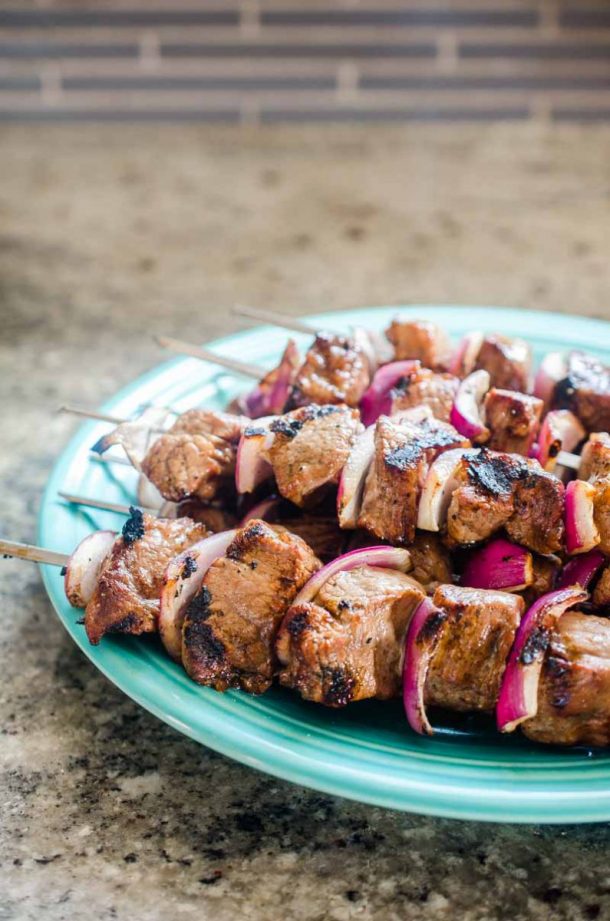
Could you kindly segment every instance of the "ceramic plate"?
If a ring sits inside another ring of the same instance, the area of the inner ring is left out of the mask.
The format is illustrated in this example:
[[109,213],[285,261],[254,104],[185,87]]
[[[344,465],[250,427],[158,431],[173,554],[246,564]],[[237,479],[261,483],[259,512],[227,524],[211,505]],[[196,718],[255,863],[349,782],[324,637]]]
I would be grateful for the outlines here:
[[[97,648],[89,646],[78,614],[65,601],[59,569],[42,567],[47,592],[65,628],[94,664],[127,695],[182,733],[249,766],[325,792],[395,809],[442,816],[493,821],[559,823],[610,820],[610,754],[536,746],[517,736],[502,737],[493,730],[494,725],[444,717],[434,738],[419,738],[407,726],[400,703],[364,702],[338,712],[301,701],[296,694],[277,689],[257,698],[238,692],[220,694],[192,683],[180,667],[168,659],[155,639],[105,638]],[[537,360],[548,350],[584,347],[610,362],[610,324],[578,317],[503,309],[460,306],[412,306],[408,308],[380,308],[311,316],[312,326],[346,330],[351,322],[382,330],[397,312],[440,322],[455,338],[475,328],[526,337],[532,344]],[[90,462],[88,449],[109,425],[88,423],[82,427],[63,453],[52,474],[42,502],[38,540],[45,547],[69,553],[83,536],[95,528],[120,528],[123,519],[119,515],[67,506],[57,499],[58,490],[121,502],[135,501],[135,474],[128,468]],[[104,410],[127,417],[146,404],[167,405],[182,411],[197,404],[220,408],[251,383],[194,359],[180,359],[165,363],[131,384],[105,405]],[[270,327],[261,327],[214,342],[211,346],[223,354],[269,367],[279,358],[287,333]],[[304,345],[308,337],[295,336]]]

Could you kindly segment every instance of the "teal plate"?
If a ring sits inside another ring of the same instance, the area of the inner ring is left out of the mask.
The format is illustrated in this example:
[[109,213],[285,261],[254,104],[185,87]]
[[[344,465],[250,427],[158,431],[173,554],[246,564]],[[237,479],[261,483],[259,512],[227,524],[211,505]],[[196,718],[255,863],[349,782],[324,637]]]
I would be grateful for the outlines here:
[[[99,647],[90,647],[75,612],[65,601],[60,573],[55,567],[42,566],[47,592],[66,630],[96,666],[127,695],[180,732],[251,767],[318,790],[385,807],[439,816],[494,821],[550,823],[592,822],[610,819],[610,754],[537,746],[516,735],[503,738],[489,724],[438,717],[439,733],[433,738],[420,738],[409,730],[398,703],[366,702],[336,712],[301,701],[295,694],[274,689],[258,699],[239,692],[220,694],[192,683],[180,667],[168,659],[154,639],[105,638]],[[397,312],[438,321],[455,337],[475,328],[526,337],[532,344],[538,361],[547,350],[584,347],[610,362],[610,325],[600,321],[561,315],[492,308],[414,306],[406,308],[379,308],[324,314],[309,318],[314,326],[346,329],[351,322],[382,330]],[[56,464],[44,495],[39,522],[39,541],[44,547],[68,553],[91,529],[121,527],[121,516],[67,506],[56,498],[59,490],[120,502],[134,500],[135,477],[132,470],[89,462],[88,449],[109,426],[89,423],[81,427]],[[105,410],[128,416],[146,404],[169,405],[182,411],[195,405],[222,406],[249,383],[194,359],[180,359],[163,364],[128,386],[105,405]],[[287,335],[281,330],[265,327],[231,336],[212,344],[221,354],[269,366],[279,357]]]

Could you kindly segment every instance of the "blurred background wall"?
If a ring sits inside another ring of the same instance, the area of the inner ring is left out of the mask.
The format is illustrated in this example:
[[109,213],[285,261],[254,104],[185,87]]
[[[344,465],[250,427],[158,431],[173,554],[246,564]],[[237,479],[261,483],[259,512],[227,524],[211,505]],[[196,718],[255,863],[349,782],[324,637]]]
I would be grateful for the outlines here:
[[300,0],[164,0],[8,2],[0,0],[0,119],[7,121],[68,121],[95,120],[275,123],[280,122],[405,121],[610,121],[610,4],[606,2],[554,2],[550,0],[457,0],[430,3],[414,0]]

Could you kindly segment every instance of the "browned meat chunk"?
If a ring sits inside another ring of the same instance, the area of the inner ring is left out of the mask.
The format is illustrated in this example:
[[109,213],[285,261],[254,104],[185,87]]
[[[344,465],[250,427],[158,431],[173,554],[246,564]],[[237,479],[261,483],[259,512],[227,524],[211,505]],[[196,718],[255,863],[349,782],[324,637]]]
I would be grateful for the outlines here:
[[465,484],[454,491],[447,515],[447,532],[450,543],[463,545],[485,540],[503,525],[514,541],[542,554],[550,554],[561,550],[563,537],[563,484],[553,476],[545,472],[536,461],[523,459],[517,455],[492,452],[485,447],[465,454],[460,475]]
[[397,318],[392,321],[385,334],[394,347],[394,360],[418,359],[426,368],[439,369],[446,368],[450,357],[451,345],[446,333],[442,328],[433,323],[426,321],[401,320]]
[[452,407],[459,384],[459,379],[451,374],[443,373],[435,373],[427,368],[420,368],[404,378],[397,386],[392,393],[391,415],[402,410],[408,409],[423,405],[428,406],[436,418],[444,421],[449,422]]
[[567,376],[555,386],[552,403],[553,408],[561,408],[570,409],[580,420],[585,428],[590,432],[610,432],[610,368],[592,355],[575,351],[568,356]]
[[340,529],[336,517],[331,518],[327,517],[308,515],[303,515],[302,517],[281,519],[281,525],[292,533],[297,535],[303,539],[322,562],[327,563],[346,552],[345,548],[347,533]]
[[492,434],[487,446],[493,450],[520,454],[527,456],[535,440],[539,427],[544,404],[540,399],[517,392],[493,388],[486,394],[485,403],[486,423]]
[[85,627],[90,643],[97,644],[104,635],[110,633],[138,634],[156,631],[159,611],[159,601],[165,570],[171,559],[190,546],[208,535],[206,528],[188,518],[170,519],[155,518],[135,510],[124,526],[122,534],[115,542],[101,572],[96,589],[85,611]]
[[605,746],[610,744],[610,633],[607,619],[575,612],[567,612],[560,619],[551,638],[544,661],[538,693],[538,714],[522,724],[523,733],[532,740],[553,744]]
[[241,417],[201,410],[191,410],[180,416],[173,427],[155,441],[143,461],[142,469],[164,498],[176,502],[189,498],[196,498],[205,503],[232,489],[237,447],[246,420]]
[[469,443],[450,425],[435,419],[426,420],[418,425],[405,421],[398,423],[383,415],[376,423],[375,436],[375,457],[366,479],[362,505],[357,525],[366,529],[379,538],[394,543],[409,544],[414,540],[421,489],[429,466],[436,457],[447,450],[459,447],[468,447]]
[[363,430],[358,411],[344,406],[326,406],[310,405],[293,411],[279,418],[270,427],[275,436],[269,452],[269,459],[273,469],[280,494],[299,506],[308,506],[319,502],[338,481],[356,438]]
[[592,599],[595,604],[601,607],[610,608],[610,565],[604,568],[595,588]]
[[443,585],[434,592],[433,603],[448,614],[431,661],[425,688],[426,701],[430,705],[456,710],[470,710],[491,711],[495,707],[506,662],[525,606],[522,597],[508,593]]
[[412,564],[410,575],[430,593],[440,584],[451,582],[453,573],[450,555],[436,534],[423,531],[418,531],[413,542],[409,547]]
[[508,390],[526,392],[529,388],[529,382],[532,360],[530,347],[523,339],[505,337],[500,335],[487,335],[484,339],[476,359],[474,370],[484,369],[489,373],[492,386]]
[[366,354],[349,338],[320,333],[307,353],[303,364],[297,373],[291,395],[286,406],[287,410],[312,403],[319,404],[346,404],[351,407],[357,407],[363,394],[370,382],[370,365]]
[[208,505],[204,505],[192,500],[186,500],[178,504],[177,508],[178,516],[182,517],[186,516],[197,522],[204,524],[211,532],[216,533],[234,528],[238,522],[237,517],[233,514],[225,509],[219,507]]
[[553,590],[558,575],[561,568],[561,560],[557,557],[545,557],[534,554],[532,559],[534,580],[532,584],[522,593],[528,607],[540,596]]
[[259,520],[253,520],[238,532],[223,557],[214,562],[205,576],[202,588],[187,609],[183,631],[183,664],[189,676],[199,683],[223,691],[231,687],[238,687],[252,693],[262,693],[270,686],[276,667],[274,648],[275,635],[281,620],[297,593],[320,565],[310,548],[299,538],[282,529],[277,529]]
[[579,472],[579,478],[593,482],[603,479],[610,478],[610,434],[603,432],[598,432],[590,435],[582,450]]
[[296,689],[304,698],[333,707],[345,706],[349,702],[368,698],[389,699],[399,693],[401,685],[401,660],[405,634],[411,614],[423,596],[423,590],[414,580],[399,572],[364,566],[355,570],[339,572],[325,584],[312,602],[292,606],[281,625],[276,646],[278,657],[283,667],[280,673],[280,682],[284,685]]

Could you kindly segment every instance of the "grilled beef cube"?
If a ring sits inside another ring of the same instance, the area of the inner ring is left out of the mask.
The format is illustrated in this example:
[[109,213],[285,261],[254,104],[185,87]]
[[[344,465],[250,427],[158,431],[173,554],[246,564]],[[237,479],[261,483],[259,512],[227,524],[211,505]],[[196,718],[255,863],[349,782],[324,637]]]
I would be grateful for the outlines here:
[[552,556],[546,557],[534,554],[532,558],[534,581],[522,594],[528,608],[539,597],[553,590],[562,565],[561,561],[558,557]]
[[394,347],[394,360],[418,359],[426,368],[437,369],[446,369],[450,357],[451,345],[446,333],[442,328],[428,321],[402,320],[396,317],[386,331],[386,336]]
[[483,541],[503,526],[514,541],[542,554],[550,554],[561,550],[563,538],[563,484],[553,476],[545,472],[536,461],[523,459],[515,455],[492,452],[485,448],[466,453],[459,476],[465,483],[453,492],[447,516],[447,534],[451,545],[467,545]]
[[430,663],[425,689],[426,701],[428,705],[463,711],[492,711],[496,704],[507,659],[525,606],[522,598],[510,593],[460,587],[452,585],[440,585],[433,595],[433,603],[448,615]]
[[483,369],[489,373],[492,387],[521,392],[528,392],[531,371],[532,359],[530,346],[523,340],[518,338],[510,338],[499,335],[487,335],[484,339],[478,353],[473,370]]
[[209,505],[205,505],[193,500],[185,500],[178,504],[177,509],[178,517],[189,517],[194,521],[203,524],[213,533],[218,533],[236,527],[238,520],[237,516],[225,509],[215,506]]
[[610,608],[610,564],[604,568],[595,588],[593,594],[593,602],[600,607],[606,608]]
[[523,733],[532,740],[552,744],[605,746],[610,744],[610,632],[607,619],[578,612],[567,612],[560,619],[552,635],[544,660],[538,692],[538,713],[522,724]]
[[430,593],[440,584],[451,582],[453,576],[451,558],[447,550],[443,545],[438,535],[424,531],[417,531],[413,542],[409,547],[412,564],[410,575]]
[[369,531],[377,537],[392,543],[409,544],[414,540],[419,500],[422,486],[430,463],[439,455],[449,449],[469,446],[469,442],[459,435],[452,426],[435,419],[426,420],[418,425],[405,421],[398,423],[385,416],[381,416],[376,423],[375,436],[375,457],[366,478],[362,505],[357,525]]
[[142,470],[166,500],[178,502],[187,498],[196,498],[206,503],[226,492],[232,492],[237,448],[246,420],[242,417],[202,410],[192,410],[181,415],[173,426],[153,443],[142,463]]
[[490,439],[487,445],[491,450],[520,454],[527,456],[539,430],[544,404],[540,399],[517,392],[493,388],[487,393],[485,400],[485,409],[486,423],[491,433]]
[[370,363],[363,349],[356,345],[350,338],[320,333],[307,353],[303,364],[296,375],[293,387],[286,406],[286,410],[311,404],[346,404],[351,407],[357,407],[363,394],[370,382]]
[[209,535],[207,529],[188,518],[168,519],[155,518],[136,509],[123,527],[123,535],[117,538],[101,571],[95,591],[85,610],[85,628],[90,643],[97,644],[104,635],[111,633],[139,634],[156,631],[160,603],[159,599],[166,567],[173,558],[193,544]]
[[339,526],[336,517],[326,517],[310,515],[303,515],[302,517],[281,519],[281,525],[292,533],[302,538],[323,563],[327,563],[346,552],[345,548],[347,536],[347,532],[343,531]]
[[277,629],[286,611],[298,592],[320,565],[310,548],[299,537],[255,519],[239,531],[222,558],[215,561],[206,574],[201,589],[187,609],[183,629],[183,664],[189,676],[199,683],[223,691],[232,687],[258,694],[264,692],[270,686],[276,667],[274,644]]
[[459,383],[459,378],[447,373],[435,373],[428,368],[419,368],[404,377],[392,392],[391,415],[403,410],[423,405],[428,406],[436,418],[449,423],[451,411]]
[[358,411],[344,406],[324,405],[310,405],[285,414],[270,425],[275,437],[269,452],[269,459],[273,468],[279,492],[285,498],[302,507],[309,506],[320,501],[330,489],[338,484],[340,476],[356,438],[363,430]]
[[593,356],[582,352],[574,351],[568,356],[566,377],[557,383],[554,389],[552,400],[552,408],[561,408],[570,409],[580,420],[585,428],[590,432],[608,432],[610,428],[610,368]]
[[610,435],[606,432],[598,432],[590,435],[582,450],[580,467],[578,475],[580,479],[587,480],[591,482],[610,478]]
[[401,663],[405,632],[412,613],[424,594],[420,586],[411,578],[397,571],[363,566],[357,569],[339,572],[326,583],[312,602],[293,605],[288,612],[278,632],[276,651],[282,667],[279,675],[281,684],[297,690],[305,699],[340,708],[350,702],[369,698],[386,699],[396,696],[401,689]]

